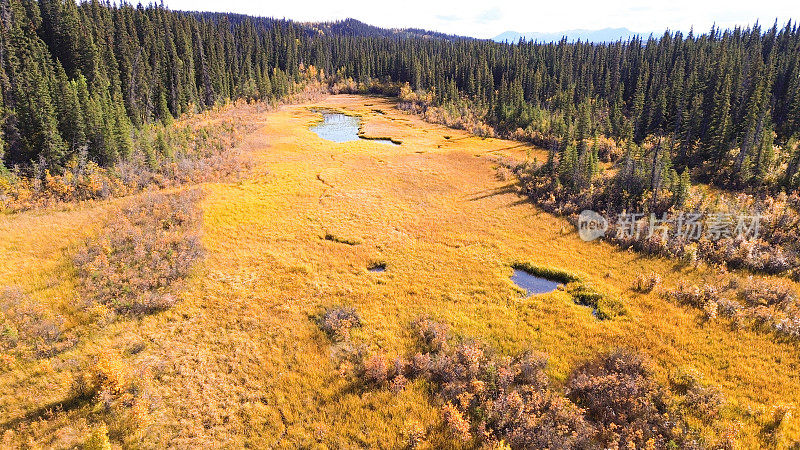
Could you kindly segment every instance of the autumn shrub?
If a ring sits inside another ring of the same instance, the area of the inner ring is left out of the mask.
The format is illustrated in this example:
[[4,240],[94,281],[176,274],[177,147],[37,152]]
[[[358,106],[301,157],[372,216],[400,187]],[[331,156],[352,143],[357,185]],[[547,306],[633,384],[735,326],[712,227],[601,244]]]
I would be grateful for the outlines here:
[[514,448],[573,448],[587,444],[591,440],[592,428],[585,420],[576,406],[548,389],[549,380],[545,372],[546,360],[542,354],[525,353],[515,358],[501,357],[478,343],[467,342],[455,345],[449,349],[433,355],[429,370],[423,375],[434,384],[438,400],[445,404],[445,420],[457,436],[464,440],[467,436],[476,441],[489,444],[503,441]]
[[492,403],[491,416],[498,418],[493,427],[502,430],[503,441],[512,448],[519,449],[548,448],[556,449],[594,448],[595,428],[587,422],[580,409],[567,399],[555,393],[527,388],[522,388],[510,393],[505,393],[496,401]]
[[800,317],[793,317],[791,318],[785,318],[781,320],[774,324],[774,328],[777,333],[791,339],[800,340]]
[[654,272],[644,275],[642,274],[638,275],[633,287],[633,290],[640,293],[649,293],[662,281],[661,276]]
[[717,310],[720,316],[735,319],[741,316],[743,310],[743,306],[738,302],[734,300],[724,299],[724,298],[717,301]]
[[367,359],[364,364],[364,373],[363,377],[366,382],[373,384],[382,385],[388,382],[390,379],[389,370],[390,372],[390,365],[389,358],[383,354],[376,354]]
[[401,102],[397,104],[398,109],[419,115],[427,122],[439,124],[452,128],[465,130],[477,136],[486,137],[498,137],[497,131],[484,120],[485,111],[481,111],[465,101],[459,100],[436,105],[433,104],[433,97],[430,92],[412,92],[408,84],[401,86],[399,95]]
[[155,366],[164,362],[149,360],[141,360],[133,364],[119,350],[112,348],[103,348],[73,374],[73,382],[65,404],[69,404],[73,407],[86,404],[90,405],[94,418],[107,425],[108,434],[132,442],[140,438],[151,422],[151,413],[160,399],[152,389],[153,375]]
[[413,450],[421,446],[424,441],[425,437],[425,430],[421,423],[414,421],[408,423],[405,430],[405,434],[407,441],[406,443],[408,448]]
[[41,358],[48,357],[74,346],[78,339],[65,329],[65,319],[40,302],[35,300],[25,293],[18,287],[8,287],[0,290],[0,348],[4,352],[13,352],[19,356]]
[[[438,322],[426,317],[421,317],[412,322],[412,326],[423,352],[426,352],[428,362],[430,359],[430,353],[437,353],[444,350],[448,347],[449,331],[449,327],[445,324]],[[419,359],[425,359],[422,355]]]
[[748,319],[755,329],[774,332],[781,337],[792,339],[800,339],[800,304],[795,290],[787,285],[767,280],[750,277],[745,281],[737,283],[738,287],[737,296],[743,304],[738,320]]
[[726,286],[717,286],[709,284],[700,287],[683,283],[665,293],[667,297],[684,304],[700,309],[708,320],[719,316],[731,320],[733,325],[738,328],[747,326],[760,332],[772,332],[781,337],[795,340],[800,338],[800,306],[794,289],[782,283],[750,277],[743,281],[732,280]]
[[[665,296],[674,300],[681,304],[688,305],[699,309],[703,312],[705,319],[715,319],[720,313],[720,302],[724,302],[723,308],[735,308],[735,305],[728,303],[728,300],[723,295],[721,290],[716,286],[712,284],[707,284],[700,287],[681,282],[676,288],[666,292]],[[733,311],[727,310],[723,314],[733,314]],[[735,316],[729,316],[735,318]]]
[[718,388],[705,384],[702,376],[699,372],[692,370],[680,369],[670,377],[670,382],[674,391],[683,397],[683,402],[684,410],[705,420],[709,420],[716,419],[724,402],[724,397]]
[[442,415],[444,422],[453,436],[462,441],[470,441],[473,437],[470,421],[464,417],[463,412],[453,404],[447,403],[442,407]]
[[477,341],[460,341],[449,334],[447,326],[426,317],[413,321],[412,326],[420,351],[409,358],[391,358],[383,352],[365,356],[360,368],[360,380],[370,386],[385,387],[394,392],[400,392],[411,380],[421,378],[427,380],[434,396],[442,406],[443,420],[456,439],[477,444],[495,445],[504,442],[514,448],[572,448],[590,443],[592,427],[586,423],[577,407],[549,389],[549,379],[545,372],[546,356],[535,352],[525,352],[514,358],[501,356]]
[[691,285],[682,282],[674,289],[667,292],[667,296],[673,299],[679,303],[688,305],[699,308],[705,307],[707,303],[716,302],[719,298],[719,291],[717,287],[709,284],[700,287],[696,285]]
[[507,181],[513,176],[508,168],[503,166],[499,166],[496,171],[496,176],[499,181]]
[[146,194],[122,207],[98,235],[88,239],[73,259],[78,274],[79,290],[86,300],[110,306],[116,313],[131,314],[146,314],[169,308],[177,302],[177,289],[179,284],[187,278],[193,266],[203,255],[200,233],[201,214],[198,204],[200,193],[196,189],[173,194],[150,193]]
[[743,284],[739,290],[739,296],[745,304],[752,307],[761,306],[776,306],[782,309],[790,309],[796,306],[797,298],[797,294],[793,289],[783,284],[779,284],[760,279],[750,277]]
[[577,368],[570,377],[567,386],[567,396],[585,411],[587,419],[598,427],[598,440],[602,443],[604,448],[668,448],[681,444],[683,439],[678,419],[670,410],[664,390],[653,378],[651,371],[643,359],[635,353],[625,350],[618,350],[600,356]]
[[[415,380],[421,380],[441,409],[443,422],[453,438],[470,447],[527,449],[532,448],[564,449],[621,448],[691,448],[695,445],[682,418],[671,409],[665,389],[656,382],[646,362],[636,353],[621,349],[599,357],[577,368],[568,379],[566,395],[553,388],[547,373],[547,356],[531,350],[514,356],[502,355],[479,341],[467,340],[450,334],[447,325],[422,316],[410,324],[418,349],[409,358],[391,357],[383,351],[362,352],[348,375],[364,387],[386,389],[398,393]],[[722,400],[717,392],[698,382],[689,382],[684,379],[680,394],[686,399],[686,404],[696,408],[709,420],[713,420]]]
[[326,333],[331,339],[339,341],[349,338],[350,330],[355,327],[360,327],[362,324],[361,319],[355,308],[349,307],[332,307],[325,310],[320,316],[317,321],[318,325],[322,331]]
[[393,378],[389,386],[389,390],[395,394],[403,391],[406,387],[408,380],[404,375],[399,374]]
[[[632,160],[617,166],[619,170],[603,172],[589,180],[570,180],[574,183],[564,183],[559,174],[559,160],[542,163],[530,162],[508,166],[520,180],[520,190],[543,209],[551,213],[567,217],[570,222],[577,226],[580,212],[584,210],[598,211],[610,220],[603,239],[622,247],[634,249],[644,253],[678,258],[687,262],[694,262],[700,259],[734,268],[769,274],[789,273],[800,280],[800,194],[739,193],[732,199],[727,194],[709,195],[703,189],[693,189],[680,183],[664,187],[655,193],[640,186],[635,193],[620,187],[632,183],[636,186],[636,171],[629,171],[636,165]],[[733,216],[758,214],[760,227],[755,235],[741,236],[736,233],[715,238],[706,233],[695,239],[679,237],[674,226],[666,240],[657,232],[650,232],[647,217],[651,213],[660,218],[664,212],[674,216],[681,211],[703,217],[727,213]],[[624,211],[634,211],[646,216],[635,225],[636,232],[626,232],[621,225],[620,214]],[[654,145],[645,143],[643,151]],[[622,158],[617,162],[625,162],[627,158]]]

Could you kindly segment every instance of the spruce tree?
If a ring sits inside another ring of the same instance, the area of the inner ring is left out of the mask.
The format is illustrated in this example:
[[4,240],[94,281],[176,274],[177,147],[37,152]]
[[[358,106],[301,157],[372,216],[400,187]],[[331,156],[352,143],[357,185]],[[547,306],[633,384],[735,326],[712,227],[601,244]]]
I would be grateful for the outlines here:
[[729,74],[726,74],[721,77],[721,83],[714,95],[709,132],[708,143],[708,163],[714,162],[714,166],[713,170],[719,170],[722,166],[724,160],[729,148],[729,144],[731,128],[731,116],[730,112],[731,100],[731,78]]
[[682,208],[685,204],[688,198],[690,193],[691,185],[690,176],[688,170],[684,169],[678,178],[677,186],[673,189],[673,193],[674,197],[673,202],[674,206],[678,208]]
[[578,155],[577,148],[573,145],[569,144],[564,150],[560,159],[558,169],[558,175],[562,184],[566,186],[573,187],[575,183],[577,168],[578,170]]
[[58,129],[68,148],[71,155],[78,149],[86,144],[85,122],[81,104],[78,95],[78,86],[77,82],[68,80],[66,73],[59,63],[57,64],[58,82],[58,92],[60,101],[57,104]]

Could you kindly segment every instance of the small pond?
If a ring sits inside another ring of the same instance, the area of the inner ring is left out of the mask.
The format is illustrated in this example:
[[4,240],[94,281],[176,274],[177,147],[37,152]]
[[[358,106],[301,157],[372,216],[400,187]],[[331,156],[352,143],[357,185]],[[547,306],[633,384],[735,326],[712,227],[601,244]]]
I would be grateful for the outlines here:
[[384,144],[401,145],[389,139],[369,139],[359,136],[360,118],[343,114],[324,111],[314,111],[323,115],[323,121],[309,129],[322,138],[333,142],[340,143],[355,141],[361,139]]
[[522,270],[514,269],[511,279],[515,284],[526,291],[528,296],[539,294],[548,293],[556,290],[561,283],[550,280],[532,275]]
[[382,263],[377,263],[379,264],[374,264],[369,266],[368,269],[369,272],[377,273],[381,273],[386,271],[386,264]]

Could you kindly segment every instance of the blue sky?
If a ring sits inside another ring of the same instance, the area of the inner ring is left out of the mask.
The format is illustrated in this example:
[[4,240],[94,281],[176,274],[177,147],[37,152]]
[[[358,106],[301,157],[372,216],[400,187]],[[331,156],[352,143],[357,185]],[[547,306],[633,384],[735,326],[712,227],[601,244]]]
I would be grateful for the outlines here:
[[789,19],[800,19],[800,0],[719,1],[679,0],[640,3],[616,0],[580,1],[456,1],[386,0],[326,1],[312,0],[267,2],[255,0],[164,0],[171,9],[214,11],[225,11],[306,21],[336,20],[351,17],[382,27],[414,27],[481,38],[489,38],[508,30],[523,32],[552,32],[573,29],[597,29],[609,27],[625,27],[637,32],[660,32],[666,29],[687,31],[692,25],[696,30],[707,31],[714,22],[723,27],[752,24],[758,19],[764,26],[771,26],[776,17],[782,25]]

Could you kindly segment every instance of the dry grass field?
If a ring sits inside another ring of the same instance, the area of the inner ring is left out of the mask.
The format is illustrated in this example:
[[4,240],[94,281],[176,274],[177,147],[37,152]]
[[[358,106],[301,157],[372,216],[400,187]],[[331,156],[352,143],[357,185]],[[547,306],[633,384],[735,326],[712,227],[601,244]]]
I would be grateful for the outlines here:
[[[718,386],[726,399],[718,424],[692,423],[703,434],[735,433],[738,447],[790,447],[800,442],[800,426],[791,414],[800,402],[800,352],[795,344],[747,330],[733,330],[723,322],[704,320],[700,311],[668,301],[657,290],[643,295],[631,289],[638,275],[657,272],[666,286],[731,276],[707,266],[688,268],[670,260],[645,257],[601,242],[584,243],[566,220],[542,212],[516,194],[514,180],[498,174],[496,157],[545,159],[545,152],[508,141],[483,139],[426,122],[399,111],[386,99],[343,95],[266,112],[250,108],[238,118],[258,126],[240,144],[255,159],[252,171],[237,182],[204,183],[202,240],[207,254],[180,294],[180,303],[165,312],[107,322],[77,310],[76,276],[69,257],[84,237],[95,231],[112,205],[125,199],[0,216],[0,285],[18,285],[43,305],[64,316],[78,343],[72,348],[48,359],[24,360],[4,356],[0,378],[0,423],[4,445],[40,447],[80,446],[102,421],[107,422],[111,444],[133,447],[230,447],[287,448],[402,448],[415,424],[423,424],[428,446],[448,445],[439,407],[418,380],[400,393],[356,387],[338,374],[330,341],[312,319],[325,307],[340,305],[356,307],[364,324],[354,338],[392,354],[408,354],[412,345],[408,323],[421,315],[449,324],[454,333],[483,340],[508,355],[530,348],[549,354],[548,374],[560,385],[575,366],[597,354],[621,346],[639,350],[653,360],[657,378],[665,384],[677,370],[696,370],[708,384]],[[562,291],[527,298],[509,280],[514,263],[545,265],[583,274],[589,281],[621,297],[630,314],[602,322]],[[99,358],[142,385],[128,413],[109,412],[102,402],[69,400],[77,369]],[[308,129],[319,117],[311,107],[335,108],[364,116],[364,134],[402,140],[400,147],[362,140],[340,144],[324,141]],[[766,439],[764,430],[778,407],[790,408],[778,438]],[[369,273],[367,267],[379,261],[387,266],[384,273]]]

